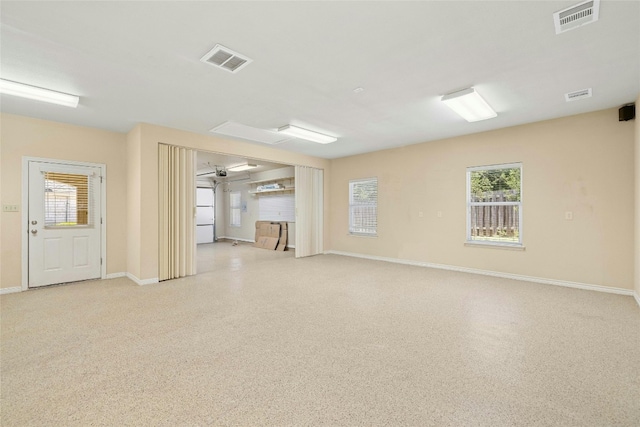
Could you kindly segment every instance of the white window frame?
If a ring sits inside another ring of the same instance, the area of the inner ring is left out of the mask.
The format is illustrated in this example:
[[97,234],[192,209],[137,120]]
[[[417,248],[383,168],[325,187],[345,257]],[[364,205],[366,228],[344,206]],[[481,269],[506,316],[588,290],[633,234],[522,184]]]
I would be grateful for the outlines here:
[[[241,214],[242,210],[241,191],[237,190],[229,192],[229,214],[230,212],[229,225],[232,227],[241,227]],[[238,220],[238,224],[233,222],[234,216],[234,210],[237,210],[238,214],[237,216]],[[234,195],[238,195],[238,204],[236,205],[233,204]]]
[[359,183],[375,181],[376,193],[378,193],[378,177],[370,177],[372,178],[367,178],[351,180],[349,182],[349,226],[349,234],[354,236],[377,237],[377,233],[378,203],[377,204],[378,198],[376,194],[376,201],[375,205],[376,211],[376,225],[375,230],[367,232],[359,231],[354,231],[354,225],[352,221],[353,215],[352,208],[359,205],[353,203],[353,185]]
[[[522,162],[492,165],[472,167],[467,167],[466,180],[466,199],[467,209],[466,218],[467,222],[466,233],[466,243],[470,245],[481,245],[501,247],[523,248],[523,203],[524,199],[523,192],[523,166]],[[473,240],[471,234],[471,211],[473,206],[518,206],[518,236],[519,240],[517,242],[476,240]],[[471,174],[475,171],[482,171],[508,169],[513,169],[515,168],[520,169],[520,201],[510,202],[471,202]]]

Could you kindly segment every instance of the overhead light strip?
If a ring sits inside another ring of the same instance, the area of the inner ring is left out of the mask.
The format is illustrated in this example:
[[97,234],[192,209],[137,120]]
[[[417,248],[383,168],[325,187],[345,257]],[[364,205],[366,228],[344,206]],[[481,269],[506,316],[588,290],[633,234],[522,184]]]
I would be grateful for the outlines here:
[[295,126],[291,125],[286,125],[279,128],[278,132],[282,133],[298,138],[308,140],[314,142],[325,144],[334,142],[338,139],[335,137],[323,134]]
[[35,100],[76,108],[79,102],[79,97],[77,96],[42,88],[3,79],[0,79],[0,93]]
[[246,164],[234,165],[236,166],[227,167],[227,171],[229,171],[238,172],[252,169],[257,167],[259,165],[255,164],[245,163]]
[[459,115],[469,122],[473,122],[493,118],[498,115],[478,93],[474,88],[466,89],[445,95],[441,99],[446,105]]

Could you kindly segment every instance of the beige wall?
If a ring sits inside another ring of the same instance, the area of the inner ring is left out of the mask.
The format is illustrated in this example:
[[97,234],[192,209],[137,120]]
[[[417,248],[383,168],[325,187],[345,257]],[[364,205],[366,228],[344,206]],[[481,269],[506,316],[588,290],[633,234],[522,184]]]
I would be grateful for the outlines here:
[[[640,121],[617,122],[617,108],[593,113],[329,161],[281,150],[145,124],[138,125],[127,135],[6,114],[0,115],[0,184],[2,204],[21,204],[22,156],[103,163],[107,165],[107,273],[128,272],[143,280],[157,277],[157,146],[159,142],[259,159],[316,167],[325,171],[325,249],[487,270],[630,289],[640,293]],[[523,161],[524,225],[525,252],[465,247],[465,168],[470,166]],[[380,191],[379,235],[376,239],[350,236],[347,231],[348,180],[378,176]],[[12,287],[21,285],[21,213],[0,212],[0,287]],[[574,221],[564,221],[564,211],[574,212]]]
[[[330,224],[331,250],[522,275],[527,276],[629,289],[633,289],[634,213],[634,122],[618,122],[617,108],[586,114],[333,160],[331,165]],[[523,239],[526,250],[522,251],[465,246],[466,232],[466,167],[512,162],[523,162]],[[348,180],[377,176],[379,186],[378,236],[374,238],[350,236],[348,232]],[[573,212],[573,221],[564,220],[566,210]]]
[[[2,114],[0,118],[1,198],[1,204],[21,204],[22,190],[22,156],[99,163],[106,164],[107,218],[107,273],[126,272],[126,255],[127,247],[126,232],[127,225],[126,216],[127,204],[124,195],[127,191],[126,176],[126,140],[123,134],[12,115]],[[0,288],[21,286],[22,277],[21,270],[22,239],[21,228],[21,212],[10,213],[0,212],[2,244],[0,262],[3,266],[0,278]],[[20,206],[21,211],[27,207]]]
[[[184,131],[147,124],[140,124],[140,136],[130,134],[129,138],[140,142],[140,166],[130,166],[129,169],[139,170],[140,176],[140,206],[139,219],[134,218],[132,222],[140,224],[139,240],[140,244],[140,258],[138,263],[135,254],[129,254],[129,263],[137,263],[140,267],[139,274],[135,276],[142,280],[152,280],[158,277],[158,174],[157,166],[158,160],[158,144],[163,143],[201,150],[249,157],[255,159],[294,165],[301,165],[324,169],[329,168],[329,160],[294,153],[271,147],[229,140],[212,136],[196,134]],[[329,223],[325,219],[325,235],[328,240]],[[329,196],[327,181],[325,181],[325,198]]]
[[[640,118],[636,116],[634,121],[635,125],[635,257],[635,291],[637,299],[640,304]],[[640,95],[636,101],[636,111],[640,105]]]

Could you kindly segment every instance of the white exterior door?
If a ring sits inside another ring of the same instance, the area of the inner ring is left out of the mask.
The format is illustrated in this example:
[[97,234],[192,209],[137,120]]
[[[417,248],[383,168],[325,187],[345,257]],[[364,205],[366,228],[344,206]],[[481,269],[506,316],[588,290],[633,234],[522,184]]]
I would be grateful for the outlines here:
[[35,287],[97,278],[101,277],[101,190],[101,167],[28,161],[28,240],[28,287]]

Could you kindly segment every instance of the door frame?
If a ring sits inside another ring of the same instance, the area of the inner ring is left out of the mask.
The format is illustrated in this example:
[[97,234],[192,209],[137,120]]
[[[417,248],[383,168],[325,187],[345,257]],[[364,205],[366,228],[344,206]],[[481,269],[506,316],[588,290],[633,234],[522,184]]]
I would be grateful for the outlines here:
[[21,216],[22,224],[21,228],[22,238],[22,281],[21,285],[22,291],[28,290],[29,277],[29,179],[29,162],[35,162],[48,163],[60,165],[83,166],[100,168],[101,178],[101,198],[100,202],[101,206],[100,214],[101,218],[100,231],[100,256],[102,260],[101,267],[101,280],[106,278],[107,255],[106,246],[106,226],[107,220],[106,211],[106,164],[56,159],[22,156],[22,202]]

